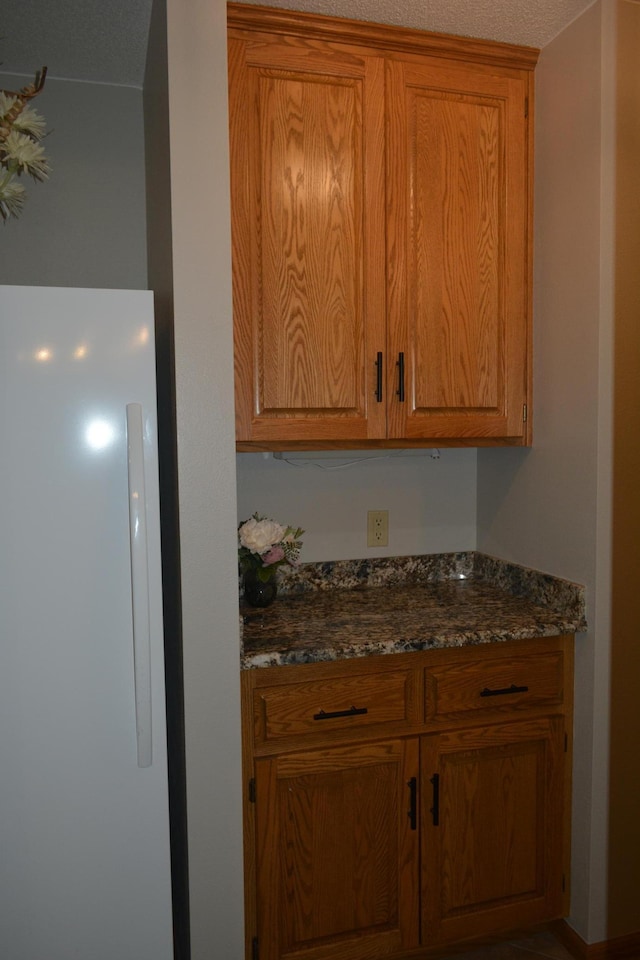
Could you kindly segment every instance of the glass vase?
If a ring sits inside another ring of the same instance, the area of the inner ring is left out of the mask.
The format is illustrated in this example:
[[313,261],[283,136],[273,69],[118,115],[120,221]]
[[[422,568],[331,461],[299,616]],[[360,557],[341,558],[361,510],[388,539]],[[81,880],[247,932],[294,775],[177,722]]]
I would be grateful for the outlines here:
[[244,598],[247,603],[255,607],[265,607],[270,605],[276,597],[277,591],[277,583],[274,575],[265,581],[261,580],[255,570],[247,570],[244,574]]

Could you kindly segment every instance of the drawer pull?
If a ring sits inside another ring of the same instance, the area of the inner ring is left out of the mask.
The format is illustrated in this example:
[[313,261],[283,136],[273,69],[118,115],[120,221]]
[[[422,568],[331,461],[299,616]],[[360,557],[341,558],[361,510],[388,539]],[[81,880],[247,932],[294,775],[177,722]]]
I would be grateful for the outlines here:
[[478,694],[482,697],[498,696],[519,693],[525,693],[529,690],[528,686],[518,686],[514,684],[507,688],[491,689],[486,687]]
[[430,809],[432,816],[432,822],[434,826],[439,826],[439,805],[440,795],[439,774],[435,773],[430,779],[433,788],[432,799],[433,806]]
[[322,709],[312,717],[315,720],[321,720],[362,715],[367,714],[369,709],[365,707],[361,708],[357,708],[352,705],[349,709],[340,711],[326,712]]
[[408,816],[410,820],[410,830],[417,830],[417,777],[412,777],[407,783],[410,793],[410,808],[408,812]]

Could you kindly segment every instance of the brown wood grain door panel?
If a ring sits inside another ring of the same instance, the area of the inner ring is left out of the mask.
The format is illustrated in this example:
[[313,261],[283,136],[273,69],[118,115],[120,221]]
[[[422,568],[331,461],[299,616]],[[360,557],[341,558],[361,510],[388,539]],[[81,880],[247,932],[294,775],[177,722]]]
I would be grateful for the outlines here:
[[403,353],[406,379],[404,403],[397,397],[389,409],[389,437],[515,437],[524,434],[523,408],[527,394],[527,146],[525,110],[526,81],[519,78],[489,75],[470,66],[410,61],[389,61],[387,67],[388,122],[387,127],[388,240],[390,363]]
[[398,953],[419,945],[419,832],[409,816],[412,788],[418,777],[418,739],[412,738],[289,754],[256,761],[256,797],[258,924],[261,959],[274,960],[290,956],[307,960],[347,960]]
[[384,401],[375,400],[377,352],[386,352],[384,238],[384,60],[378,56],[356,55],[348,49],[291,38],[263,38],[259,41],[232,39],[229,46],[232,211],[237,440],[367,439],[385,437],[386,421]]
[[562,717],[545,717],[516,723],[467,729],[422,739],[423,768],[422,787],[424,888],[422,897],[425,942],[439,944],[529,925],[562,916],[562,872],[564,728]]

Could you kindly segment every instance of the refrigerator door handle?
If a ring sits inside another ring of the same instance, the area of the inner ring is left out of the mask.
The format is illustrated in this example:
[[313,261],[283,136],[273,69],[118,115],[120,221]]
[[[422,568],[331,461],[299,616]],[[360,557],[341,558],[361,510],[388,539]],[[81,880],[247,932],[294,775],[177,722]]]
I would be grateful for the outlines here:
[[144,464],[144,445],[142,407],[140,403],[129,403],[126,408],[130,539],[133,638],[135,705],[138,768],[149,767],[152,763],[152,712],[149,592]]

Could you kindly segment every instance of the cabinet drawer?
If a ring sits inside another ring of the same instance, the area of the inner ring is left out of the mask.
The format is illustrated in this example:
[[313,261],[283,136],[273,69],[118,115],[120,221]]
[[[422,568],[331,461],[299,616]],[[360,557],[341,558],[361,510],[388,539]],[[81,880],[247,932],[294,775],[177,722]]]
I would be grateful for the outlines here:
[[256,742],[264,742],[303,735],[318,734],[331,731],[349,731],[382,723],[409,721],[414,718],[416,698],[411,696],[412,682],[416,675],[412,670],[374,674],[357,674],[254,689],[254,723]]
[[425,674],[426,720],[453,720],[462,715],[523,710],[533,707],[559,705],[563,700],[563,651],[555,651],[531,656],[471,660],[427,668]]

